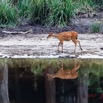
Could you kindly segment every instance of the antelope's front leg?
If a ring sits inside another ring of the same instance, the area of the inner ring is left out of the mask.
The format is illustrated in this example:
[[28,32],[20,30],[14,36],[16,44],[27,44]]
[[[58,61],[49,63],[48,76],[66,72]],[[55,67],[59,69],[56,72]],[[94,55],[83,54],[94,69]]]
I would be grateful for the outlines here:
[[63,54],[63,43],[61,43],[62,51]]
[[63,54],[63,41],[60,41],[60,43],[62,51],[61,51]]
[[73,41],[75,45],[74,52],[75,54],[76,50],[77,42],[74,38],[72,41]]
[[61,51],[63,54],[63,42],[59,42],[58,47],[58,52],[60,52],[59,47],[60,45],[62,47],[62,51]]
[[79,48],[80,46],[81,51],[83,51],[79,40],[76,41],[79,43]]
[[58,52],[60,52],[59,49],[59,47],[61,43],[59,41],[58,48]]

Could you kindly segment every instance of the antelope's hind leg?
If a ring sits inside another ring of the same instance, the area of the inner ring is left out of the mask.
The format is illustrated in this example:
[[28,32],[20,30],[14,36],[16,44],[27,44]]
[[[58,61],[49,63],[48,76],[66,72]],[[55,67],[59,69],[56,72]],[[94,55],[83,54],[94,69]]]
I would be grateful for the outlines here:
[[76,51],[77,43],[78,43],[81,50],[82,52],[82,48],[79,40],[75,39],[71,40],[73,41],[75,45],[74,54]]
[[77,40],[78,43],[81,50],[82,51],[84,50],[82,49],[81,44],[79,40]]
[[59,49],[60,43],[59,41],[58,48],[58,52],[60,52]]
[[60,52],[59,48],[61,45],[62,51],[61,51],[63,54],[63,42],[59,42],[58,47],[58,52]]
[[75,45],[74,52],[75,54],[77,45],[77,40],[75,39],[72,40]]

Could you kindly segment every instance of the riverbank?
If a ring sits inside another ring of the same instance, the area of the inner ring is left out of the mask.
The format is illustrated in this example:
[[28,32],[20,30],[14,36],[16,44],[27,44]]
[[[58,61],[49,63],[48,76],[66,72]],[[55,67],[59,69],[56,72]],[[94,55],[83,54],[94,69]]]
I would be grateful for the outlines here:
[[83,50],[83,51],[80,50],[79,45],[77,47],[76,54],[72,51],[74,51],[74,43],[71,41],[67,42],[66,40],[64,43],[64,53],[58,53],[57,48],[59,41],[57,39],[53,38],[47,39],[47,35],[49,34],[40,34],[35,35],[31,33],[32,34],[16,35],[9,35],[3,38],[4,37],[0,37],[0,58],[8,57],[13,58],[57,58],[64,57],[62,58],[77,57],[83,57],[84,55],[88,57],[90,57],[91,54],[93,59],[93,54],[95,58],[95,54],[96,55],[100,57],[103,57],[103,47],[102,43],[103,39],[103,35],[101,34],[79,34],[79,39],[81,43]]

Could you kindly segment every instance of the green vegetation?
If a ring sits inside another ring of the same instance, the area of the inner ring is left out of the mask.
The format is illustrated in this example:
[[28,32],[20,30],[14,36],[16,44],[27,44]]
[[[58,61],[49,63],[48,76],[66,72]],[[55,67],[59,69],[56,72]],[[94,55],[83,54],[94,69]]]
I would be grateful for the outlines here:
[[20,24],[23,19],[32,23],[40,24],[48,26],[52,26],[56,25],[59,26],[63,26],[68,25],[72,17],[77,16],[75,15],[81,12],[84,13],[93,12],[94,10],[101,9],[103,8],[103,0],[1,0],[0,3],[0,25],[15,25]]
[[8,25],[12,24],[16,24],[17,22],[17,17],[18,17],[16,9],[12,4],[11,6],[11,3],[5,0],[1,1],[0,2],[0,25],[3,24],[1,25],[6,25],[10,24]]
[[92,24],[90,30],[91,33],[96,33],[100,32],[100,29],[101,23],[96,22]]
[[49,4],[48,3],[49,10],[49,14],[47,20],[47,26],[48,24],[51,25],[58,25],[63,26],[67,24],[68,22],[69,20],[70,22],[70,18],[74,16],[72,15],[76,15],[75,14],[74,10],[76,9],[76,5],[71,1],[73,0],[61,0],[63,1],[57,0],[51,0]]

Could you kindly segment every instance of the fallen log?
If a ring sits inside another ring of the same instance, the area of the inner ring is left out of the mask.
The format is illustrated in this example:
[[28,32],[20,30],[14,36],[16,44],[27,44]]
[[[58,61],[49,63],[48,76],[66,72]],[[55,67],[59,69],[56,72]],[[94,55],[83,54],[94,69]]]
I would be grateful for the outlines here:
[[7,31],[3,30],[2,33],[11,34],[22,34],[33,33],[33,30],[31,28],[30,30],[23,32],[24,31],[17,32],[19,31]]

